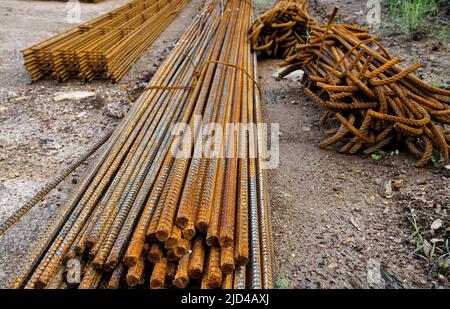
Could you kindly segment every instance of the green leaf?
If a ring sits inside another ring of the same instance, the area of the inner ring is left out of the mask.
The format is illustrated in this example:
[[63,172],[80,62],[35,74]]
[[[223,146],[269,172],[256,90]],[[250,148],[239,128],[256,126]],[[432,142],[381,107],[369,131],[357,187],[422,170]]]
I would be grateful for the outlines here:
[[435,156],[433,155],[431,155],[430,160],[431,160],[433,164],[437,162],[437,160]]
[[381,159],[381,155],[377,153],[372,153],[371,156],[372,159],[376,161],[380,160]]
[[289,281],[286,279],[280,279],[276,281],[275,286],[276,288],[280,289],[284,289],[288,288],[289,284]]

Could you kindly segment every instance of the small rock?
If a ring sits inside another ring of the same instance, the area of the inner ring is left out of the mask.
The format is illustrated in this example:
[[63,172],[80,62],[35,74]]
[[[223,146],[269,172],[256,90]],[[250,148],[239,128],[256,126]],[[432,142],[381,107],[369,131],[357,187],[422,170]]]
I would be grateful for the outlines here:
[[[291,81],[300,81],[302,78],[304,74],[304,71],[300,70],[296,70],[283,77],[283,78],[288,80]],[[279,79],[280,78],[279,75],[283,70],[284,72],[284,68],[283,68],[276,70],[272,75],[275,79]]]
[[360,207],[356,206],[352,209],[356,212],[361,212],[362,210]]
[[53,150],[58,150],[64,147],[62,146],[64,145],[62,145],[58,143],[54,143],[50,146],[46,148]]
[[11,169],[7,175],[7,178],[12,179],[16,178],[20,176],[20,174],[17,170],[13,169],[12,170]]
[[399,180],[393,180],[392,182],[392,186],[395,190],[399,190],[403,188],[404,186],[403,180],[401,179],[397,179]]
[[377,185],[381,186],[383,183],[382,179],[377,177],[377,178],[374,179],[374,183]]
[[95,92],[85,91],[71,91],[67,92],[63,92],[59,93],[53,98],[55,102],[58,102],[66,100],[73,100],[78,101],[86,98],[95,96],[96,94]]
[[432,230],[437,230],[442,227],[443,223],[444,222],[440,219],[437,219],[434,221],[433,222],[430,227],[431,227]]
[[351,277],[349,280],[349,282],[353,288],[357,289],[361,289],[363,288],[363,284],[362,283],[360,279],[359,281],[359,279],[355,277]]
[[13,91],[7,91],[7,96],[12,97],[16,97],[17,95],[17,93]]
[[338,266],[338,264],[334,262],[331,262],[328,266],[329,269],[336,269]]
[[111,117],[115,119],[121,119],[124,117],[128,110],[128,107],[126,106],[121,106],[117,107],[111,104],[108,104],[106,107],[106,114]]
[[432,245],[426,240],[424,240],[423,243],[422,249],[426,257],[429,257],[432,249]]
[[439,281],[442,281],[440,282],[446,283],[448,280],[445,276],[439,273],[438,276]]
[[385,193],[384,191],[384,196],[389,199],[393,197],[394,196],[392,188],[392,181],[390,180],[386,182],[385,181],[384,187]]
[[403,239],[401,238],[394,238],[391,240],[395,243],[400,244],[403,242]]
[[350,237],[345,238],[342,242],[344,245],[347,245],[354,241],[354,237],[350,236]]
[[433,238],[429,241],[434,244],[437,243],[443,243],[444,241],[444,239]]
[[353,226],[359,231],[361,231],[361,229],[359,225],[354,218],[351,218],[350,221]]
[[373,195],[369,197],[367,201],[369,204],[374,205],[376,200],[375,195],[374,197]]

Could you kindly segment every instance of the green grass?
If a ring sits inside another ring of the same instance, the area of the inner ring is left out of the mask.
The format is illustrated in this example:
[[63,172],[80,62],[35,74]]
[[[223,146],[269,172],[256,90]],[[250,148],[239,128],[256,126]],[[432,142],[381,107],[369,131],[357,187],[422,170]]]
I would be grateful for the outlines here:
[[385,152],[382,150],[379,150],[375,151],[375,152],[371,154],[371,158],[376,161],[377,161],[381,160]]
[[413,50],[412,53],[412,62],[414,63],[418,63],[418,55],[416,50]]
[[436,37],[439,41],[444,42],[448,41],[450,37],[450,27],[448,26],[440,25],[436,27]]
[[[430,159],[432,163],[435,168],[443,168],[443,164],[444,165],[442,160],[437,158],[433,155],[430,158]],[[438,85],[437,87],[439,87]]]
[[280,279],[275,282],[275,288],[280,289],[287,289],[289,287],[289,283],[288,279]]
[[415,37],[419,36],[429,31],[430,24],[432,17],[437,15],[439,11],[439,3],[435,0],[386,0],[386,7],[388,8],[390,16],[394,19],[394,22],[400,25],[405,32]]
[[411,244],[415,245],[415,249],[412,251],[412,255],[421,259],[425,261],[432,266],[428,274],[429,278],[435,270],[438,273],[449,274],[450,254],[450,239],[446,239],[443,246],[438,247],[436,242],[428,241],[422,236],[422,232],[419,226],[418,221],[417,215],[413,209],[406,215],[414,231],[405,239]]

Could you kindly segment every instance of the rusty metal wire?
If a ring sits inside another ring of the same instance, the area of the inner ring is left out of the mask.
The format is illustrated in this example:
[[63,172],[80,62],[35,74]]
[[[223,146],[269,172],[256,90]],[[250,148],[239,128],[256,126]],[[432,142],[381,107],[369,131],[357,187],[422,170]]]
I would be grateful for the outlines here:
[[[448,128],[450,121],[450,90],[441,89],[424,82],[413,74],[420,66],[416,64],[406,69],[399,67],[400,58],[391,56],[379,41],[379,37],[370,35],[368,31],[356,25],[338,24],[333,23],[337,8],[333,11],[326,25],[319,25],[307,13],[307,1],[298,0],[290,2],[282,1],[276,3],[274,8],[268,11],[256,20],[251,29],[250,35],[253,49],[265,55],[281,57],[285,58],[285,70],[280,73],[280,78],[298,69],[304,70],[305,94],[325,111],[320,124],[328,123],[332,126],[337,124],[338,130],[319,145],[329,148],[341,143],[340,152],[351,154],[359,152],[369,154],[382,149],[403,144],[420,159],[415,163],[417,167],[425,166],[433,155],[441,160],[445,166],[449,163],[450,139]],[[274,44],[278,42],[293,42],[289,44]],[[291,31],[294,24],[297,30]]]
[[309,39],[310,33],[312,29],[316,24],[315,20],[308,16],[307,11],[308,1],[304,0],[288,1],[284,0],[278,2],[275,6],[257,17],[251,29],[250,38],[253,50],[260,51],[263,55],[271,57],[280,57],[284,58],[296,53],[296,46],[299,44],[305,44]]

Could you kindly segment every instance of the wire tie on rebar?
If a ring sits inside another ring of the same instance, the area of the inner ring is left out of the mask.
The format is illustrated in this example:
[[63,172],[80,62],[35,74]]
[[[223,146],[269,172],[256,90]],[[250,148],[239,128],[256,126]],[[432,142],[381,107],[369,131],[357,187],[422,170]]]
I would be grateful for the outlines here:
[[144,91],[151,90],[151,89],[166,90],[193,90],[194,86],[173,85],[172,85],[150,85],[146,87]]
[[124,86],[120,88],[122,88],[126,92],[128,99],[131,103],[134,103],[135,101],[132,97],[129,91],[128,87]]
[[182,55],[186,57],[187,57],[188,61],[188,62],[192,67],[194,71],[194,77],[195,81],[194,84],[196,84],[198,80],[197,72],[197,68],[192,58],[189,54],[183,52]]
[[210,63],[219,64],[231,67],[237,69],[238,69],[245,73],[247,76],[256,86],[260,95],[261,96],[262,96],[262,92],[259,84],[248,71],[244,68],[235,64],[228,63],[223,61],[215,60],[206,60],[208,61],[204,62],[200,68],[198,75],[199,76],[200,76],[202,72]]

